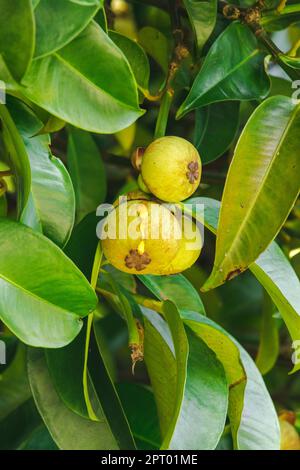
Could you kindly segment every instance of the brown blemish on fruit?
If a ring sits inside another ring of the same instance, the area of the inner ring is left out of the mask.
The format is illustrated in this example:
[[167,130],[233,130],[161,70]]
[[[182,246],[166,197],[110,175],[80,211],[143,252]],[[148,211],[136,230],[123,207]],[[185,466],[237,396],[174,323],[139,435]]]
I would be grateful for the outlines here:
[[226,281],[228,281],[232,279],[241,273],[242,273],[242,269],[238,268],[234,270],[229,273],[226,278]]
[[191,161],[187,166],[188,170],[189,170],[186,174],[187,178],[191,184],[195,183],[199,177],[199,165],[197,161]]
[[139,253],[137,249],[133,249],[131,250],[130,250],[128,255],[125,258],[125,265],[130,269],[136,269],[137,271],[141,271],[146,268],[146,266],[150,264],[151,260],[151,259],[147,252],[145,252],[142,254]]

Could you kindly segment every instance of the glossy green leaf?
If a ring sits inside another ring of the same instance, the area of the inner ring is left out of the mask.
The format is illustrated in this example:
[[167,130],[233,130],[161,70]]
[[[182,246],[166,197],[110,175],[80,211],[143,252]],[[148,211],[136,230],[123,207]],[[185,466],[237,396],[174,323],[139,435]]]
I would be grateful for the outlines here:
[[192,310],[205,316],[205,310],[201,299],[197,291],[187,279],[181,274],[177,274],[172,276],[140,275],[138,277],[143,284],[161,301],[169,300],[173,302],[179,310]]
[[35,27],[33,11],[31,0],[16,0],[12,2],[8,0],[0,0],[0,51],[10,71],[16,80],[20,81],[27,69],[31,61],[35,45]]
[[[290,263],[276,243],[272,242],[270,245],[249,268],[268,293],[277,307],[281,314],[292,338],[295,341],[299,339],[300,323],[300,282]],[[199,220],[211,231],[215,234],[217,229],[220,206],[220,202],[207,198],[193,198],[188,201],[190,213],[193,213],[193,206],[196,204],[204,204],[205,211],[204,220]],[[294,372],[300,369],[300,364],[296,364],[292,372]]]
[[[162,449],[182,449],[214,449],[217,445],[224,427],[227,413],[228,393],[227,383],[223,367],[214,354],[201,339],[197,338],[187,329],[185,330],[175,305],[167,301],[164,305],[164,310],[174,343],[176,361],[174,366],[170,369],[165,369],[163,373],[172,375],[162,380],[170,380],[176,383],[175,389],[169,391],[168,402],[170,397],[175,395],[173,408],[167,402],[167,430],[163,438]],[[147,362],[147,357],[146,361],[154,388],[154,392],[161,383],[161,365],[156,369],[155,364]],[[147,318],[154,326],[156,318],[148,314]],[[163,402],[157,406],[165,406]],[[148,351],[145,347],[145,356]],[[207,431],[209,422],[209,434]],[[145,315],[147,310],[143,309]]]
[[2,254],[0,258],[0,315],[3,322],[24,342],[33,346],[54,347],[61,347],[72,341],[79,332],[82,325],[80,319],[95,309],[97,301],[95,294],[82,274],[62,252],[59,248],[43,236],[20,224],[4,219],[0,219],[0,245]]
[[156,406],[153,395],[150,389],[140,384],[130,383],[119,383],[117,389],[136,441],[139,449],[146,450],[155,450],[159,449],[161,440]]
[[136,42],[129,38],[121,34],[114,31],[109,31],[109,36],[113,41],[122,51],[128,60],[135,77],[137,83],[141,90],[148,90],[149,85],[150,71],[149,61],[147,56],[145,52],[141,46]]
[[184,0],[183,2],[188,13],[191,23],[193,26],[196,38],[196,42],[199,49],[201,50],[212,33],[215,26],[217,13],[217,0]]
[[[203,288],[208,289],[218,286],[246,269],[263,252],[278,233],[294,204],[298,196],[300,188],[300,162],[298,157],[300,148],[300,106],[292,99],[285,97],[272,97],[261,104],[253,114],[244,129],[237,144],[234,156],[227,177],[222,199],[219,226],[217,234],[216,253],[213,272]],[[277,125],[280,118],[281,126]]]
[[14,173],[17,195],[17,208],[18,216],[20,216],[27,203],[30,194],[31,186],[31,173],[30,164],[24,143],[6,106],[0,104],[0,122],[2,122],[2,132],[4,144],[8,157],[8,164]]
[[[136,82],[126,58],[105,33],[96,23],[91,23],[83,32],[64,48],[46,57],[34,60],[23,80],[22,93],[29,99],[55,116],[79,128],[100,133],[113,133],[127,127],[137,119],[142,113],[138,106],[138,98]],[[95,57],[99,58],[95,62]]]
[[151,383],[157,407],[159,418],[159,423],[161,431],[161,436],[165,436],[168,431],[173,412],[175,406],[176,394],[175,395],[177,375],[174,346],[172,340],[170,332],[166,323],[163,319],[152,310],[141,307],[144,318],[145,337],[144,346],[144,358]]
[[62,348],[54,349],[49,349],[45,351],[47,364],[52,382],[58,395],[64,404],[66,406],[75,413],[87,419],[89,418],[85,401],[82,379],[83,374],[84,356],[86,329],[86,322],[77,337],[68,345]]
[[202,163],[205,164],[210,163],[226,152],[234,140],[238,130],[239,124],[239,111],[240,107],[238,102],[225,102],[221,103],[215,103],[203,108],[196,110],[196,120],[194,134],[194,143],[200,154]]
[[63,246],[69,238],[74,223],[75,201],[73,186],[66,168],[60,160],[52,156],[49,148],[50,140],[48,135],[39,135],[35,136],[38,132],[42,125],[30,109],[17,100],[10,100],[9,108],[17,128],[23,139],[30,163],[31,169],[31,196],[22,214],[21,221],[32,228],[38,229],[57,244]]
[[71,0],[40,0],[35,10],[36,32],[36,40],[35,57],[39,57],[47,55],[56,51],[66,45],[76,37],[89,23],[103,4],[102,0],[85,3],[75,2]]
[[[187,311],[183,317],[185,323],[214,351],[224,367],[230,384],[228,413],[230,420],[233,439],[235,448],[241,450],[278,450],[280,438],[278,420],[275,408],[261,376],[253,361],[240,344],[218,325],[209,319]],[[238,356],[235,348],[238,348]]]
[[44,424],[39,424],[33,432],[29,436],[18,448],[18,450],[59,450],[52,438],[48,430]]
[[15,356],[12,361],[0,376],[0,421],[1,421],[30,398],[31,394],[26,372],[26,351],[24,345],[20,344],[19,343]]
[[278,357],[279,351],[279,337],[278,328],[275,320],[273,316],[275,312],[274,305],[270,297],[266,295],[264,301],[262,316],[262,322],[260,336],[260,342],[258,351],[256,359],[256,364],[258,368],[263,375],[267,374],[274,366]]
[[[70,238],[64,250],[67,256],[75,263],[88,279],[91,279],[92,268],[96,250],[99,241],[96,234],[96,227],[99,220],[93,212],[84,218],[74,229]],[[82,248],[84,245],[84,251]]]
[[167,73],[169,64],[170,54],[170,46],[167,39],[165,35],[158,30],[150,26],[146,26],[140,30],[138,34],[138,42],[144,49],[159,65],[164,72]]
[[[280,54],[279,59],[280,57],[280,62],[282,62],[293,69],[300,70],[300,57],[292,57],[284,54]],[[300,13],[299,14],[300,16]]]
[[29,353],[28,372],[31,388],[35,401],[37,407],[53,439],[61,450],[117,450],[119,447],[112,434],[107,429],[107,424],[106,420],[99,422],[94,422],[81,417],[68,409],[60,399],[55,390],[50,377],[43,351],[36,349],[30,349]]
[[41,419],[37,411],[32,398],[31,398],[16,408],[16,409],[0,422],[0,432],[1,436],[0,445],[0,450],[17,450],[22,444],[24,440],[28,439],[37,426],[41,424]]
[[267,31],[275,31],[284,29],[291,25],[300,21],[300,7],[299,2],[295,4],[287,5],[280,13],[276,10],[264,12],[261,19],[261,23]]
[[49,114],[49,115],[48,119],[44,122],[44,126],[42,127],[38,133],[38,135],[44,134],[57,132],[61,130],[66,125],[65,121],[62,120],[56,117]]
[[98,206],[105,201],[107,187],[105,169],[102,159],[96,144],[90,134],[74,128],[69,129],[68,152],[68,166],[75,190],[76,200],[76,208],[77,220],[79,221],[86,215],[91,212],[95,212]]
[[99,341],[99,336],[94,334],[96,333],[92,328],[90,339],[90,349],[88,359],[88,369],[93,387],[100,404],[100,409],[96,411],[100,423],[105,422],[108,429],[113,435],[120,449],[125,450],[133,450],[136,448],[130,427],[115,386],[111,378],[106,364],[102,354],[102,345]]
[[[264,55],[258,47],[256,38],[246,25],[239,23],[233,23],[221,34],[211,47],[201,68],[186,99],[179,109],[177,115],[178,119],[187,113],[192,110],[215,102],[233,100],[245,100],[260,99],[266,96],[270,87],[270,83],[264,68]],[[234,49],[231,44],[235,45]]]

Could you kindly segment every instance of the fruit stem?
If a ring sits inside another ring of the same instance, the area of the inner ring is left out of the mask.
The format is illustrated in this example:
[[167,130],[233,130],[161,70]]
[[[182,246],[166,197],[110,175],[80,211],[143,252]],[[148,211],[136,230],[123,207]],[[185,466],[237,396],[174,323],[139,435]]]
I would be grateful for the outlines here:
[[156,125],[154,136],[154,139],[156,139],[164,136],[166,132],[168,119],[171,105],[173,98],[173,94],[174,96],[173,90],[169,89],[171,90],[166,90],[162,99],[157,120]]

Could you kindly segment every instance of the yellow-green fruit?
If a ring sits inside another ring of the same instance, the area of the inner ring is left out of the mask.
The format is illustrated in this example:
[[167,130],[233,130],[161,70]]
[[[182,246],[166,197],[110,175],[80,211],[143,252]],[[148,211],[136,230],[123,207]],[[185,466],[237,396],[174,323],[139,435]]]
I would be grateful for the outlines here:
[[281,435],[281,439],[280,448],[282,450],[300,450],[300,438],[294,426],[288,422],[281,419],[279,419]]
[[203,242],[200,231],[194,222],[192,222],[192,229],[193,235],[192,237],[186,233],[184,228],[182,232],[182,237],[180,241],[180,246],[176,256],[171,262],[168,267],[161,272],[162,275],[169,275],[179,273],[191,267],[197,260],[201,252]]
[[195,147],[189,142],[183,138],[172,136],[167,136],[158,139],[151,143],[146,149],[142,159],[141,170],[142,177],[144,182],[151,192],[158,198],[167,202],[179,202],[186,199],[192,195],[198,187],[200,182],[202,165],[199,154]]
[[180,247],[180,225],[175,216],[165,207],[157,203],[144,200],[132,200],[127,203],[121,204],[114,209],[107,217],[102,232],[102,247],[105,256],[110,263],[119,270],[133,274],[158,274],[163,270],[167,268],[175,257]]

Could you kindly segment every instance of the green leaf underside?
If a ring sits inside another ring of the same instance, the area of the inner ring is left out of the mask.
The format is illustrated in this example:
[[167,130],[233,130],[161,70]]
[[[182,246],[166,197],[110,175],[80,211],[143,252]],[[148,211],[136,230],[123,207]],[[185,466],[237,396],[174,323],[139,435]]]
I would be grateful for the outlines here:
[[[129,126],[143,113],[138,106],[137,86],[132,72],[124,55],[96,23],[91,23],[83,32],[64,48],[51,55],[33,61],[23,80],[21,91],[28,98],[57,117],[75,126],[89,131],[101,133],[113,133]],[[99,59],[95,64],[95,53]]]
[[[288,97],[272,97],[262,103],[251,117],[243,131],[236,147],[234,156],[228,173],[222,200],[214,266],[213,272],[205,285],[205,290],[223,283],[238,273],[243,271],[257,259],[275,237],[283,224],[298,197],[300,185],[300,164],[298,152],[300,145],[300,106]],[[280,118],[281,126],[277,125]],[[289,186],[289,192],[284,189]]]
[[[208,53],[201,69],[197,76],[191,89],[186,99],[179,109],[177,115],[178,119],[191,110],[216,102],[231,100],[244,100],[259,99],[266,96],[270,87],[270,82],[266,74],[264,67],[264,55],[258,48],[256,38],[246,25],[239,23],[233,23],[223,32],[215,42]],[[232,44],[235,45],[233,49]]]
[[0,245],[1,249],[0,264],[0,315],[3,322],[24,342],[33,346],[54,347],[61,347],[72,341],[79,332],[82,325],[80,319],[95,309],[97,298],[85,278],[71,261],[51,242],[43,236],[20,224],[4,219],[0,219]]

